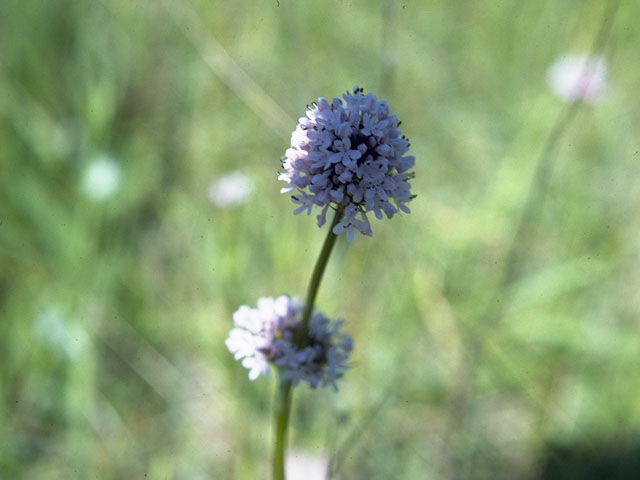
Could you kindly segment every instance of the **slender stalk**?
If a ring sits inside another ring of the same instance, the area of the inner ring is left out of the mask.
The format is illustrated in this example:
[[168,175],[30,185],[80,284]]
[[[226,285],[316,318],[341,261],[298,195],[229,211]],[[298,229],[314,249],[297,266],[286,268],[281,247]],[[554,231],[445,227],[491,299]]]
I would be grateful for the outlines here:
[[273,458],[273,480],[285,480],[285,453],[286,441],[292,397],[291,391],[292,386],[290,381],[285,381],[278,377],[278,388],[276,395],[274,413],[274,426],[275,438]]
[[[291,382],[278,377],[278,387],[274,409],[274,432],[275,436],[273,456],[273,480],[285,480],[285,456],[286,442],[292,399],[292,387]],[[308,288],[305,306],[300,324],[296,333],[295,342],[296,346],[304,346],[308,340],[307,331],[317,294],[324,272],[337,237],[333,232],[334,227],[343,215],[343,210],[339,208],[336,211],[319,256],[316,262]]]
[[336,212],[330,227],[319,256],[316,262],[308,288],[305,307],[299,328],[296,333],[295,342],[297,346],[303,346],[306,341],[306,335],[314,304],[324,272],[326,266],[337,237],[333,232],[333,229],[343,215],[343,210],[339,208]]

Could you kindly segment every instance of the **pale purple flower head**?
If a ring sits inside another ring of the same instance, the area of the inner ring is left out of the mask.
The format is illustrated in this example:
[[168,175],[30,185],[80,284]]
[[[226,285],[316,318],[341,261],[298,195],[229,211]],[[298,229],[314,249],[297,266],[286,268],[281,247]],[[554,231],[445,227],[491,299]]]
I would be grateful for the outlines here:
[[343,321],[332,322],[320,312],[315,312],[310,321],[305,347],[299,347],[295,344],[294,339],[303,309],[298,297],[281,296],[277,298],[260,298],[256,309],[242,305],[233,315],[234,327],[230,332],[225,344],[237,360],[242,359],[243,366],[250,370],[249,377],[253,381],[261,374],[268,374],[272,363],[280,369],[282,377],[291,381],[294,386],[301,381],[307,382],[312,388],[330,385],[337,391],[336,382],[348,368],[346,363],[354,341],[346,334],[339,331]]
[[554,61],[547,71],[547,82],[552,91],[558,98],[570,102],[580,101],[591,104],[598,104],[604,97],[608,88],[607,77],[607,64],[605,59],[602,55],[570,54],[561,57]]
[[328,208],[344,208],[344,215],[333,230],[336,235],[346,231],[348,240],[353,241],[356,230],[366,235],[373,235],[367,214],[372,211],[379,220],[385,214],[389,219],[400,210],[410,213],[406,203],[413,199],[409,181],[415,175],[410,171],[416,159],[408,154],[409,143],[400,130],[397,116],[391,114],[386,101],[379,100],[371,93],[366,94],[356,85],[352,95],[348,92],[342,95],[344,101],[336,97],[330,102],[321,96],[307,111],[305,117],[301,117],[291,139],[291,147],[287,150],[283,159],[283,171],[278,178],[289,185],[281,189],[282,193],[293,192],[292,201],[300,206],[293,213],[298,214],[306,210],[309,215],[314,206],[320,207],[321,211],[317,218],[319,227],[325,223]]

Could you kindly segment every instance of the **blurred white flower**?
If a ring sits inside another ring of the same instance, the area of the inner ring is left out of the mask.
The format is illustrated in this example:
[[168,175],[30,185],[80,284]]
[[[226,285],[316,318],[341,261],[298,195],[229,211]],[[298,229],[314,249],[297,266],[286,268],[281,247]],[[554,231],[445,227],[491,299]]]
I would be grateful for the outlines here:
[[221,208],[238,206],[246,202],[248,198],[254,189],[254,182],[246,175],[240,171],[234,171],[215,178],[210,182],[208,193],[210,201],[216,206]]
[[608,86],[607,81],[607,63],[602,55],[572,54],[562,56],[552,63],[547,72],[547,83],[555,95],[561,99],[569,102],[578,101],[593,104],[599,103],[603,98]]
[[326,456],[307,453],[294,450],[288,453],[286,459],[286,478],[292,480],[326,480],[329,462]]
[[72,324],[70,318],[63,314],[61,310],[54,306],[49,306],[42,309],[36,316],[34,320],[34,331],[36,338],[46,344],[53,350],[65,355],[70,359],[74,359],[83,349],[87,347],[89,339],[87,333],[81,326]]
[[115,194],[120,185],[121,175],[121,170],[119,165],[111,156],[104,154],[99,154],[92,158],[85,170],[82,181],[82,191],[89,197],[98,201],[104,200]]

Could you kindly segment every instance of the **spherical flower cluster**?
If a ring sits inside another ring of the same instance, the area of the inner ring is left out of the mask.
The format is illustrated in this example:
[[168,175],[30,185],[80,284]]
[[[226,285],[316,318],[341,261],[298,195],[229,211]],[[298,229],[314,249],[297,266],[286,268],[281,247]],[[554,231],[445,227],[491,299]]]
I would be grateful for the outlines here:
[[297,297],[281,296],[277,298],[260,298],[256,309],[242,305],[233,315],[234,326],[225,342],[227,347],[237,360],[242,359],[243,366],[249,369],[249,379],[254,380],[261,374],[269,374],[270,362],[280,369],[283,378],[291,381],[294,386],[304,380],[312,387],[331,385],[337,391],[336,381],[342,377],[347,368],[347,361],[354,342],[347,334],[340,332],[342,321],[332,322],[320,312],[315,312],[310,321],[305,346],[301,347],[297,346],[294,340],[303,309]]
[[325,223],[328,208],[342,209],[343,215],[332,231],[336,234],[346,231],[348,240],[353,242],[355,229],[365,235],[372,235],[367,213],[373,211],[377,218],[381,219],[384,213],[389,218],[399,211],[410,212],[406,204],[415,197],[411,194],[409,181],[414,175],[409,171],[414,165],[415,157],[408,155],[409,143],[400,130],[397,116],[390,114],[388,104],[370,93],[365,94],[357,85],[352,93],[343,94],[344,103],[340,98],[334,98],[331,102],[321,97],[306,111],[306,117],[301,118],[291,138],[291,147],[287,150],[283,159],[283,171],[278,178],[288,184],[281,193],[293,192],[292,201],[300,206],[293,213],[298,214],[306,210],[309,215],[314,205],[323,208],[317,218],[319,227]]

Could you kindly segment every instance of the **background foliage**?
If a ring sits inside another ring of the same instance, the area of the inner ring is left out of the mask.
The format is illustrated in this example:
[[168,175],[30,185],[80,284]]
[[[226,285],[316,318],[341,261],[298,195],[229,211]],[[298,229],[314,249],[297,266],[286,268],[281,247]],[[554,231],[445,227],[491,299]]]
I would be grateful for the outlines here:
[[[640,110],[638,57],[640,2],[591,0],[474,2],[464,1],[144,1],[4,0],[0,6],[0,471],[3,478],[45,479],[200,478],[263,478],[268,470],[273,377],[251,382],[223,345],[236,306],[283,293],[302,294],[323,237],[312,217],[292,217],[293,206],[275,179],[289,136],[305,106],[319,96],[335,96],[357,84],[387,100],[400,117],[417,159],[412,215],[374,224],[374,237],[339,242],[317,303],[330,316],[344,318],[357,343],[352,366],[338,393],[297,391],[291,444],[311,453],[332,455],[343,479],[582,478],[638,478],[640,415],[640,304],[639,167]],[[603,30],[598,48],[609,63],[610,88],[603,104],[570,106],[555,98],[545,84],[546,68],[560,54],[589,51]],[[206,196],[211,178],[239,169],[256,184],[244,206],[217,208]],[[118,191],[100,202],[81,188],[89,163],[99,154],[112,158],[122,173]]]

